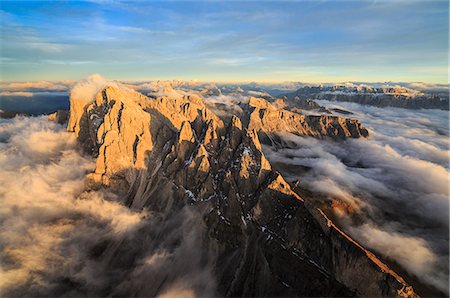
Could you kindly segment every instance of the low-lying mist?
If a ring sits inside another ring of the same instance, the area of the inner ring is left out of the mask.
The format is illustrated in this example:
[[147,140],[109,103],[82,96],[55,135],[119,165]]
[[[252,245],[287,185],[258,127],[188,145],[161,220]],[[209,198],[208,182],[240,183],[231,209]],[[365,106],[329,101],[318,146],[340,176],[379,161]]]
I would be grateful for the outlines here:
[[311,198],[329,205],[344,230],[365,246],[374,250],[381,256],[394,260],[409,272],[425,282],[434,286],[448,294],[449,262],[449,145],[448,112],[436,110],[409,110],[393,108],[384,109],[351,103],[335,103],[319,100],[320,104],[330,108],[339,108],[355,113],[350,117],[360,119],[365,127],[369,128],[371,136],[367,139],[350,139],[343,141],[321,140],[289,134],[280,135],[285,146],[272,146],[264,145],[263,149],[269,161],[277,165],[289,181],[299,179],[299,186],[319,195]]

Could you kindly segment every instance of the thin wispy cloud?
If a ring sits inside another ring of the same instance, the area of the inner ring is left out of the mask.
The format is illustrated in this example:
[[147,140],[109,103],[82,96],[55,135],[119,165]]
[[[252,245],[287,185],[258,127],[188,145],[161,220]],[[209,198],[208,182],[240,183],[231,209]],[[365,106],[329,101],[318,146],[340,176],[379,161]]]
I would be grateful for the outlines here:
[[[86,2],[43,2],[2,3],[3,58],[12,59],[4,61],[4,76],[11,80],[24,79],[55,79],[55,73],[72,78],[84,77],[86,73],[101,72],[120,79],[170,78],[232,80],[299,80],[310,77],[312,81],[337,81],[354,79],[369,81],[391,80],[396,81],[409,81],[446,82],[448,35],[448,4],[444,1],[339,1],[321,2],[317,1],[253,2],[141,2],[94,1]],[[152,69],[141,69],[142,63],[152,65]],[[46,63],[46,61],[70,61],[66,63]],[[76,63],[80,61],[94,61],[98,63]],[[262,61],[248,57],[264,57]],[[70,64],[70,71],[62,68]]]

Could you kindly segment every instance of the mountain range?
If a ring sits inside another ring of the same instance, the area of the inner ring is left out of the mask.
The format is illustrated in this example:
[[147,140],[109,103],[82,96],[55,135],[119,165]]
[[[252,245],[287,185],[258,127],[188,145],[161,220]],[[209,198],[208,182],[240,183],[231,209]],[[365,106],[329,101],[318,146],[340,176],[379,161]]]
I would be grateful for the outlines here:
[[290,100],[300,101],[305,100],[322,100],[352,102],[379,107],[394,107],[412,109],[436,109],[449,110],[449,104],[448,93],[438,93],[429,92],[425,93],[420,91],[397,85],[391,86],[387,85],[376,87],[362,84],[358,85],[350,84],[338,84],[330,86],[305,86],[293,92],[279,95]]
[[[97,159],[95,171],[86,175],[86,190],[107,189],[117,194],[123,204],[134,210],[146,209],[157,214],[168,235],[181,227],[168,224],[176,217],[187,212],[193,220],[189,229],[196,231],[194,247],[198,251],[200,267],[208,268],[215,285],[214,296],[379,296],[416,297],[414,290],[405,280],[374,255],[337,227],[324,211],[307,203],[270,163],[265,157],[260,142],[276,142],[273,133],[282,132],[336,140],[347,138],[367,138],[370,132],[357,120],[334,116],[301,114],[255,96],[239,104],[238,113],[226,117],[216,114],[217,106],[197,95],[174,91],[170,85],[165,85],[161,92],[149,97],[115,82],[96,89],[91,94],[71,92],[68,131],[74,133],[81,150]],[[116,259],[111,264],[111,271],[116,266],[135,266],[132,260],[125,265],[118,260],[124,258],[124,248],[120,244],[100,246],[90,257],[97,260]],[[149,287],[113,295],[140,296],[157,296],[162,286],[174,277],[168,273],[149,280]],[[60,110],[50,118],[62,122],[66,115]],[[172,249],[180,243],[176,236],[168,246]]]

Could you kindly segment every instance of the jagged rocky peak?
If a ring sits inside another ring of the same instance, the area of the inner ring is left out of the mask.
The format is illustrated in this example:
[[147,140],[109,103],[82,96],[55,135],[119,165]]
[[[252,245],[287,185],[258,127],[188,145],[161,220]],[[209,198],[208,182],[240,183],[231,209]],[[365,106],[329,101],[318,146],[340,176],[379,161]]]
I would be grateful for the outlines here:
[[353,138],[368,137],[369,133],[367,129],[363,127],[359,120],[333,116],[323,115],[319,116],[313,115],[305,115],[278,108],[261,98],[250,97],[247,109],[249,114],[248,129],[255,129],[263,135],[280,132],[288,132],[300,135],[319,137],[346,138]]
[[273,105],[264,99],[263,98],[249,97],[249,100],[248,105],[255,108],[262,109],[268,109],[272,110],[276,109]]
[[195,141],[195,140],[192,128],[189,122],[188,121],[184,121],[181,126],[180,132],[179,134],[178,143],[187,142],[194,143]]
[[118,189],[123,187],[124,181],[131,182],[135,177],[131,173],[130,169],[146,169],[146,157],[155,145],[151,132],[154,124],[151,120],[151,115],[143,110],[142,106],[148,98],[134,91],[122,89],[118,87],[109,86],[97,93],[93,102],[84,107],[84,111],[79,120],[75,121],[78,125],[74,130],[77,137],[84,149],[98,156],[95,172],[88,176],[91,182],[98,183]]
[[66,110],[57,110],[57,111],[49,115],[48,116],[48,120],[57,122],[59,124],[63,124],[67,122],[69,117],[69,112]]
[[[171,98],[166,96],[151,99],[133,91],[116,86],[109,86],[100,90],[91,102],[77,103],[78,98],[71,98],[71,106],[75,106],[68,129],[75,132],[82,147],[97,157],[96,170],[88,176],[88,187],[105,187],[114,190],[129,207],[136,209],[147,208],[164,218],[183,208],[188,208],[201,219],[202,242],[197,244],[209,264],[214,264],[213,277],[217,282],[217,296],[391,296],[414,297],[415,293],[407,283],[374,256],[341,231],[319,209],[309,209],[278,172],[274,171],[262,152],[258,133],[271,119],[294,125],[295,120],[302,124],[295,129],[304,129],[306,120],[276,108],[259,99],[251,99],[254,109],[250,118],[262,115],[247,127],[234,115],[227,126],[196,97]],[[255,125],[257,120],[264,125],[259,127]],[[280,129],[275,125],[271,129]]]
[[144,108],[147,111],[151,113],[159,113],[170,121],[170,122],[176,129],[180,129],[183,122],[188,121],[194,123],[195,129],[199,129],[198,125],[202,125],[205,121],[214,120],[212,124],[218,127],[224,127],[222,120],[206,108],[201,98],[196,95],[185,95],[180,97],[173,97],[165,96],[159,97],[153,100],[148,99],[147,104]]
[[277,98],[273,103],[276,108],[280,109],[284,109],[288,106],[286,102],[285,98]]
[[230,122],[231,122],[231,126],[234,127],[238,128],[238,129],[242,130],[242,123],[240,119],[234,115],[233,115]]

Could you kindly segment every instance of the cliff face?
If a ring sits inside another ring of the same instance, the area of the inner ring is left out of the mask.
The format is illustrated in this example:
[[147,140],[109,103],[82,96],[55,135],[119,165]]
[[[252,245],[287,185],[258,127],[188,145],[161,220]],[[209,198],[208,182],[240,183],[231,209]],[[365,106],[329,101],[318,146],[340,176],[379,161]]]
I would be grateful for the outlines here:
[[318,116],[312,115],[304,115],[281,109],[276,108],[269,103],[261,99],[251,97],[248,104],[248,109],[250,114],[248,128],[266,133],[283,132],[288,132],[300,135],[319,137],[325,136],[335,138],[345,138],[350,137],[352,138],[367,137],[369,134],[367,129],[363,128],[359,120],[325,115]]
[[[192,208],[201,220],[203,235],[198,246],[213,267],[214,278],[217,283],[217,296],[393,296],[412,297],[416,295],[406,282],[370,253],[341,231],[318,209],[309,210],[280,174],[274,171],[262,152],[257,130],[273,131],[282,130],[309,135],[340,135],[356,137],[362,135],[360,126],[334,119],[313,125],[300,115],[273,108],[267,102],[251,100],[249,104],[253,109],[248,119],[248,126],[234,115],[226,125],[204,105],[200,98],[186,96],[179,98],[162,97],[150,99],[138,93],[117,87],[106,87],[97,94],[93,102],[87,103],[79,110],[72,112],[68,129],[75,132],[82,147],[98,157],[95,172],[88,175],[87,184],[90,188],[107,187],[121,195],[124,204],[136,209],[147,208],[168,217],[182,207]],[[150,297],[158,293],[139,293]],[[342,130],[335,130],[336,120]]]

